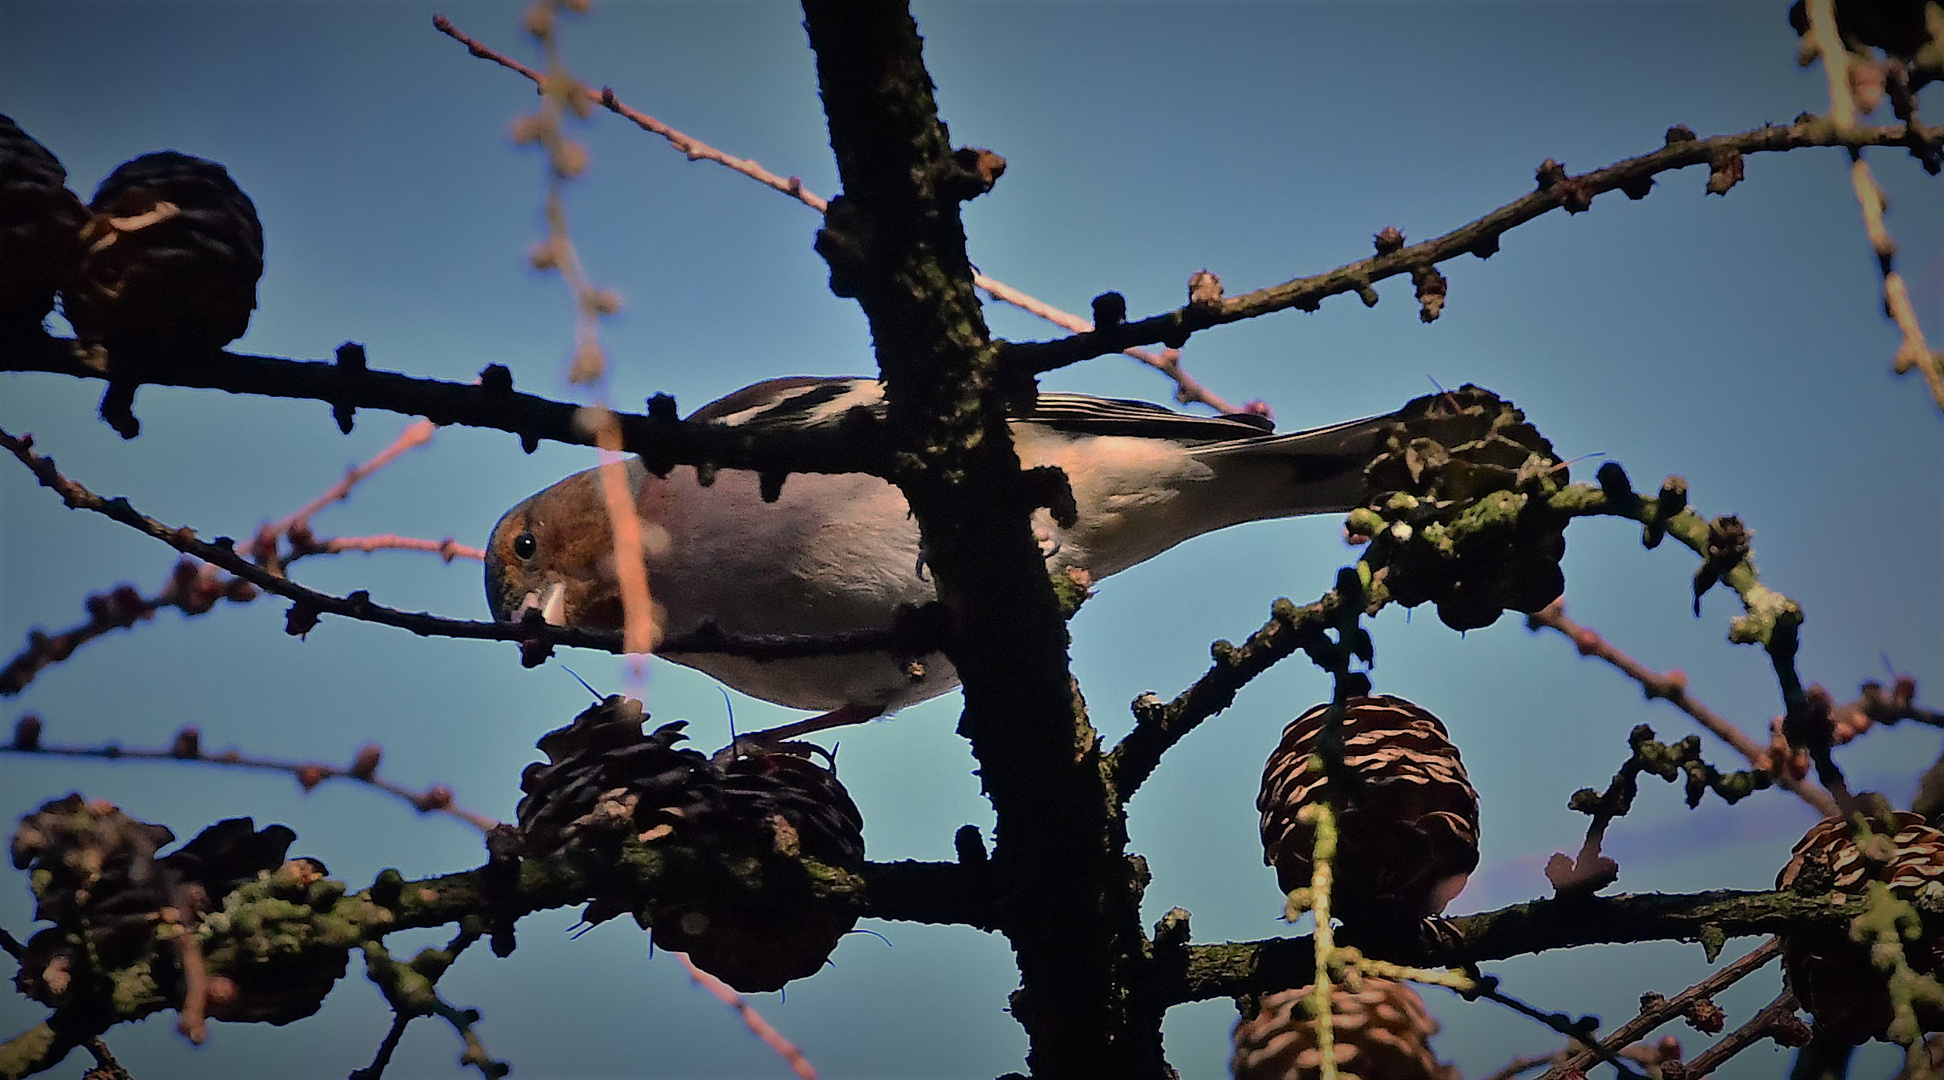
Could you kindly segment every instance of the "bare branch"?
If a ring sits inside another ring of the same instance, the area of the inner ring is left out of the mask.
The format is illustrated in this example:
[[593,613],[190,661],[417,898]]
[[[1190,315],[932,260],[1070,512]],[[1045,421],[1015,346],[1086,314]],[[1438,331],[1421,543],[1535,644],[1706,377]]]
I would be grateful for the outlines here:
[[676,953],[692,981],[737,1013],[751,1033],[782,1058],[801,1080],[816,1080],[818,1074],[801,1049],[787,1039],[728,984],[696,966],[685,953]]
[[1328,296],[1369,291],[1376,282],[1401,274],[1421,275],[1437,264],[1469,252],[1485,258],[1497,251],[1501,235],[1557,208],[1579,213],[1599,194],[1620,189],[1633,197],[1644,196],[1659,173],[1712,162],[1726,155],[1788,151],[1802,148],[1906,145],[1919,140],[1944,138],[1944,127],[1893,125],[1840,129],[1828,119],[1810,117],[1790,125],[1773,125],[1741,133],[1698,139],[1683,128],[1672,129],[1665,148],[1571,177],[1553,161],[1541,170],[1541,188],[1439,237],[1341,266],[1334,270],[1220,300],[1214,304],[1192,304],[1135,322],[1059,340],[1004,345],[1004,362],[1018,372],[1036,374],[1139,345],[1184,342],[1192,332],[1292,308],[1315,310]]
[[[1415,946],[1410,961],[1426,966],[1456,966],[1575,946],[1651,940],[1697,940],[1709,926],[1731,937],[1819,925],[1842,926],[1866,909],[1866,899],[1856,896],[1837,904],[1823,896],[1806,897],[1789,891],[1761,892],[1720,890],[1689,894],[1633,894],[1609,897],[1534,900],[1493,911],[1437,921],[1435,935]],[[1310,939],[1301,937],[1190,946],[1180,983],[1163,989],[1169,1004],[1306,986],[1312,977],[1313,959]],[[1726,985],[1774,957],[1771,951],[1745,970],[1733,964],[1701,987]],[[1682,1011],[1677,1009],[1615,1042],[1614,1050]],[[1944,900],[1920,903],[1928,920],[1944,915]],[[1685,1003],[1705,995],[1698,991],[1679,997]]]
[[[1696,720],[1701,726],[1733,747],[1756,769],[1769,769],[1772,764],[1768,747],[1742,731],[1739,727],[1688,693],[1686,678],[1681,672],[1656,673],[1615,646],[1598,633],[1566,617],[1563,601],[1558,601],[1527,617],[1529,627],[1548,626],[1574,642],[1581,654],[1601,659],[1639,683],[1648,697],[1664,699]],[[1826,790],[1784,768],[1771,773],[1778,784],[1793,792],[1826,817],[1838,812],[1834,801]]]
[[1324,629],[1332,623],[1344,599],[1334,588],[1318,600],[1300,608],[1282,598],[1272,608],[1271,619],[1238,646],[1218,641],[1213,650],[1216,657],[1208,672],[1166,704],[1149,693],[1132,702],[1136,725],[1104,759],[1116,799],[1124,806],[1155,769],[1165,753],[1207,719],[1228,708],[1241,688],[1278,662],[1324,639]]
[[84,604],[89,617],[85,622],[51,635],[37,629],[30,631],[25,647],[0,670],[0,696],[13,696],[29,685],[42,669],[64,661],[78,649],[118,629],[130,628],[152,618],[158,611],[174,607],[190,617],[211,611],[219,600],[245,604],[260,595],[255,586],[236,577],[224,579],[215,568],[186,557],[173,568],[168,582],[152,596],[143,597],[132,585],[122,584],[104,593],[88,595]]
[[[1895,267],[1896,245],[1884,222],[1885,203],[1883,194],[1861,153],[1864,142],[1852,143],[1851,181],[1867,234],[1879,262],[1885,311],[1903,335],[1892,365],[1897,374],[1920,370],[1939,409],[1944,411],[1944,354],[1933,352],[1927,344],[1910,299],[1907,286]],[[1855,130],[1856,114],[1849,70],[1849,54],[1839,34],[1833,0],[1809,0],[1805,5],[1809,31],[1806,43],[1822,61],[1831,103],[1830,115],[1838,132],[1847,134]]]
[[306,792],[334,778],[353,780],[405,802],[421,813],[440,812],[484,831],[499,823],[491,817],[456,805],[450,788],[440,783],[418,791],[377,775],[382,750],[374,745],[361,748],[349,765],[254,756],[230,749],[211,754],[202,747],[200,731],[193,726],[181,729],[168,747],[127,747],[117,743],[94,746],[49,744],[42,740],[43,726],[39,717],[29,713],[17,721],[12,741],[0,747],[0,754],[109,760],[190,762],[237,769],[276,772],[292,776]]
[[291,514],[266,528],[273,535],[289,536],[301,531],[308,531],[311,518],[328,507],[347,500],[357,485],[410,451],[429,444],[438,426],[422,418],[409,425],[388,445],[366,462],[349,468],[341,479],[316,498]]
[[[522,75],[542,88],[561,82],[588,107],[597,104],[666,141],[692,161],[711,161],[797,200],[821,215],[828,210],[829,201],[806,187],[798,176],[780,177],[754,160],[733,156],[622,102],[610,86],[596,92],[586,84],[560,74],[546,75],[494,49],[458,29],[444,14],[434,15],[434,28],[466,46],[470,54]],[[1180,364],[1178,350],[1169,349],[1158,353],[1137,347],[1121,351],[1169,377],[1177,385],[1176,398],[1181,404],[1201,403],[1221,413],[1267,413],[1267,406],[1255,401],[1239,407],[1216,395],[1185,371]],[[990,296],[1078,334],[1094,331],[1094,323],[1058,308],[984,274],[975,272],[973,283]]]
[[1793,991],[1785,989],[1776,999],[1759,1011],[1748,1021],[1696,1057],[1682,1064],[1686,1066],[1685,1076],[1706,1077],[1735,1055],[1765,1038],[1774,1038],[1778,1033],[1778,1026],[1795,1017],[1798,1006]]
[[[456,383],[361,367],[348,374],[332,361],[307,361],[215,351],[185,363],[145,364],[142,382],[290,399],[303,399],[427,418],[435,424],[489,428],[520,435],[525,446],[536,447],[541,440],[593,447],[597,439],[578,419],[582,407],[512,390],[511,373],[497,364],[488,367],[477,384]],[[753,434],[743,429],[677,420],[673,399],[656,397],[648,415],[617,412],[623,452],[638,454],[658,470],[684,463],[772,472],[865,472],[888,476],[892,467],[876,426],[864,419],[836,430]],[[87,379],[107,378],[72,340],[41,335],[22,341],[0,341],[0,371],[39,371]]]
[[[125,498],[106,499],[58,472],[51,458],[33,452],[31,435],[17,438],[0,429],[0,447],[9,450],[36,475],[42,485],[58,493],[70,508],[90,510],[133,528],[267,591],[296,602],[287,619],[287,629],[302,636],[325,614],[406,629],[420,635],[623,651],[621,634],[533,622],[503,623],[448,619],[420,612],[408,612],[373,603],[363,590],[341,597],[301,586],[240,556],[227,536],[203,543],[188,527],[170,527],[136,510]],[[662,653],[728,653],[762,660],[877,652],[916,656],[936,651],[944,627],[921,613],[895,627],[812,636],[772,635],[732,635],[706,624],[694,631],[666,639],[657,650]]]
[[[1661,1025],[1684,1014],[1696,1003],[1710,1000],[1718,993],[1766,965],[1781,954],[1780,939],[1772,937],[1756,948],[1733,961],[1706,979],[1673,996],[1642,1009],[1641,1013],[1618,1028],[1602,1041],[1602,1047],[1613,1050],[1643,1038]],[[1567,1056],[1538,1080],[1560,1080],[1573,1070],[1583,1070],[1592,1064],[1595,1055],[1584,1051]]]

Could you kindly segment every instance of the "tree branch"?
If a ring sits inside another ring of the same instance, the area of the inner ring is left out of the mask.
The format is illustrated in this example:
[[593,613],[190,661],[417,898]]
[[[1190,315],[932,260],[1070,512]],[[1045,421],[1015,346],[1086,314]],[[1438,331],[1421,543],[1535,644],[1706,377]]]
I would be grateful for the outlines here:
[[1687,1076],[1708,1077],[1721,1065],[1737,1054],[1765,1038],[1775,1038],[1779,1024],[1795,1017],[1799,1005],[1792,990],[1785,989],[1776,999],[1760,1010],[1748,1021],[1694,1058],[1684,1063]]
[[[1601,1048],[1612,1052],[1646,1036],[1663,1024],[1683,1014],[1693,1005],[1711,1000],[1713,996],[1774,960],[1782,952],[1779,938],[1772,937],[1761,945],[1733,961],[1704,980],[1675,995],[1643,1008],[1640,1014],[1622,1025],[1601,1041]],[[1583,1071],[1594,1063],[1595,1054],[1582,1050],[1567,1055],[1545,1073],[1538,1080],[1563,1080],[1571,1070]]]
[[[317,617],[326,614],[410,630],[418,635],[589,648],[612,652],[624,651],[621,634],[530,621],[501,623],[450,619],[421,612],[408,612],[373,603],[363,590],[341,597],[304,587],[241,556],[228,536],[209,542],[198,540],[193,529],[168,526],[134,508],[125,498],[106,499],[59,472],[52,458],[34,452],[32,436],[16,437],[0,429],[0,443],[33,472],[41,484],[59,494],[69,508],[89,510],[133,528],[267,591],[295,602],[287,619],[287,630],[300,636],[314,626]],[[925,618],[922,611],[895,627],[817,635],[731,635],[710,624],[663,641],[657,650],[660,654],[725,653],[759,659],[779,659],[885,651],[900,655],[923,655],[938,648],[938,620]]]
[[414,790],[376,774],[383,751],[375,745],[361,748],[350,765],[340,766],[326,763],[244,755],[233,749],[210,754],[203,749],[199,729],[187,726],[177,733],[169,747],[126,747],[117,743],[100,746],[52,745],[42,741],[43,730],[39,717],[30,714],[18,720],[10,743],[0,746],[0,754],[110,760],[193,762],[237,769],[278,772],[292,776],[307,791],[330,779],[352,779],[407,803],[420,813],[442,812],[484,832],[499,823],[491,817],[454,804],[453,790],[441,783],[422,790]]
[[1143,954],[1137,870],[1122,857],[1127,837],[1100,770],[1098,741],[1068,670],[1064,618],[1029,525],[1029,515],[1046,497],[1021,470],[1006,421],[1008,399],[1026,384],[1003,379],[976,295],[958,205],[990,187],[998,172],[991,151],[955,151],[937,114],[917,29],[906,6],[896,0],[805,0],[803,7],[844,195],[831,203],[815,245],[830,267],[832,291],[858,300],[869,322],[886,389],[888,432],[901,467],[893,477],[913,510],[954,632],[947,654],[963,679],[965,707],[959,730],[969,739],[996,816],[994,863],[1013,880],[1032,883],[1008,907],[1004,926],[1020,965],[1022,984],[1011,1009],[1029,1036],[1028,1065],[1037,1076],[1163,1076],[1158,1014],[1131,1016],[1120,978]]
[[1273,605],[1270,619],[1239,646],[1220,640],[1213,645],[1214,663],[1195,683],[1165,704],[1152,694],[1144,694],[1131,704],[1137,724],[1104,759],[1116,800],[1124,806],[1155,769],[1163,755],[1202,722],[1229,707],[1240,689],[1270,667],[1304,648],[1324,640],[1324,629],[1332,623],[1343,600],[1334,588],[1313,603],[1299,607],[1282,598]]
[[[1675,672],[1664,675],[1656,673],[1606,640],[1602,635],[1567,618],[1562,601],[1558,601],[1528,617],[1528,626],[1535,629],[1542,626],[1552,628],[1572,640],[1582,655],[1597,656],[1639,683],[1649,698],[1663,698],[1738,751],[1755,768],[1769,770],[1772,764],[1767,746],[1745,733],[1734,723],[1688,693],[1685,676]],[[1838,813],[1835,803],[1827,791],[1785,769],[1771,773],[1778,784],[1790,790],[1825,817]]]
[[[222,352],[204,354],[187,361],[145,363],[141,382],[288,399],[314,400],[352,408],[372,408],[430,420],[435,424],[489,428],[519,435],[529,450],[544,441],[593,447],[597,438],[580,420],[582,407],[512,390],[511,372],[499,365],[489,366],[478,383],[456,383],[334,363]],[[892,469],[877,427],[861,416],[841,430],[763,432],[678,420],[673,399],[657,395],[648,414],[617,413],[623,451],[640,455],[657,470],[683,463],[772,472],[867,472],[884,477]],[[94,365],[73,340],[40,335],[26,340],[0,340],[0,371],[37,371],[105,381],[107,371]]]
[[[1691,894],[1634,894],[1611,897],[1544,899],[1439,922],[1436,939],[1405,948],[1409,962],[1423,966],[1457,966],[1582,945],[1661,940],[1694,941],[1717,935],[1728,937],[1795,931],[1810,926],[1844,926],[1867,908],[1862,896],[1835,902],[1824,896],[1807,897],[1788,891],[1764,892],[1720,890]],[[1169,1004],[1285,989],[1310,983],[1313,966],[1309,936],[1245,942],[1189,946],[1183,978],[1167,999]],[[1927,921],[1944,919],[1944,898],[1917,904]],[[1374,944],[1365,944],[1366,953],[1381,953]]]
[[1634,199],[1646,196],[1657,174],[1694,165],[1715,165],[1749,153],[1778,152],[1813,147],[1897,146],[1944,138],[1944,127],[1902,124],[1841,129],[1827,118],[1810,117],[1789,125],[1771,125],[1745,132],[1700,139],[1684,128],[1670,129],[1666,147],[1576,176],[1568,176],[1554,161],[1541,168],[1539,189],[1434,239],[1387,251],[1325,272],[1208,303],[1190,303],[1166,313],[1085,334],[1043,342],[1005,344],[1003,365],[1020,374],[1036,374],[1139,345],[1162,343],[1179,345],[1194,331],[1294,308],[1313,311],[1329,296],[1358,292],[1374,298],[1373,284],[1403,274],[1423,274],[1440,263],[1469,252],[1486,258],[1498,250],[1501,235],[1557,208],[1574,214],[1586,209],[1595,195],[1620,189]]
[[[538,87],[546,87],[550,80],[568,79],[568,92],[577,95],[585,106],[598,105],[661,138],[692,161],[702,160],[717,164],[795,199],[821,215],[827,211],[830,202],[806,187],[798,176],[783,177],[768,170],[756,161],[728,154],[621,101],[610,86],[597,90],[568,76],[544,74],[462,32],[442,13],[433,18],[434,28],[465,46],[470,54],[526,77]],[[1175,349],[1158,353],[1132,347],[1122,352],[1168,376],[1177,385],[1176,400],[1182,404],[1201,403],[1223,414],[1267,413],[1267,406],[1255,401],[1239,407],[1216,395],[1183,369]],[[1093,331],[1094,323],[1058,308],[977,271],[972,283],[992,297],[1075,333]]]

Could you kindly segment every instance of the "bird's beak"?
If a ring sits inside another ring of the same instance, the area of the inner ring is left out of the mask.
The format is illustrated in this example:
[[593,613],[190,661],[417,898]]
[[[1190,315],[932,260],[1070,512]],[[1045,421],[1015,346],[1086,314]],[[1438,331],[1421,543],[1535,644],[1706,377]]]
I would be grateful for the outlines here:
[[543,621],[550,625],[566,626],[565,613],[564,582],[554,581],[543,590],[534,590],[529,592],[513,615],[513,621],[523,621],[528,611],[537,611]]

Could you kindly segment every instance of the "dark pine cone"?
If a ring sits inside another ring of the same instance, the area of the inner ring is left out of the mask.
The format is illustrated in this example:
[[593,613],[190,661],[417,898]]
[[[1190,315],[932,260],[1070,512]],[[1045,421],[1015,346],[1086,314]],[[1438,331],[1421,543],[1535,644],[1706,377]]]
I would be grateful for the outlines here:
[[529,853],[542,856],[566,847],[616,844],[630,835],[650,839],[673,832],[686,833],[687,824],[701,825],[716,801],[717,770],[702,753],[676,746],[686,739],[683,721],[661,726],[651,736],[642,730],[646,716],[639,702],[614,695],[584,711],[567,726],[544,735],[537,745],[549,757],[549,764],[531,763],[523,773],[517,819]]
[[[806,743],[789,743],[770,747],[745,745],[723,764],[720,828],[726,841],[740,846],[756,842],[788,860],[811,858],[830,865],[857,867],[864,859],[861,814],[831,770],[810,757],[821,750]],[[653,920],[654,941],[662,948],[688,953],[696,966],[746,993],[776,990],[792,980],[817,973],[856,920],[852,914],[812,905],[782,904],[758,908],[733,908],[714,905],[656,908]]]
[[1396,601],[1410,608],[1433,600],[1444,623],[1461,631],[1489,625],[1505,610],[1536,612],[1563,592],[1564,519],[1545,500],[1570,482],[1551,445],[1512,404],[1481,388],[1470,386],[1413,400],[1402,409],[1365,474],[1366,506],[1351,513],[1350,527],[1373,540],[1368,559]]
[[[1884,881],[1893,894],[1907,899],[1938,889],[1944,880],[1944,833],[1911,811],[1893,811],[1895,831],[1885,851],[1888,861],[1868,859],[1852,839],[1846,822],[1831,819],[1816,824],[1794,847],[1791,860],[1777,876],[1778,889],[1800,884],[1823,891],[1854,896],[1865,893],[1868,881]],[[1885,1037],[1893,1015],[1886,976],[1871,963],[1867,949],[1839,927],[1784,934],[1784,961],[1789,981],[1803,1007],[1814,1017],[1817,1031],[1832,1040],[1853,1045]],[[1904,942],[1905,957],[1920,974],[1944,975],[1944,937]],[[1925,1031],[1944,1030],[1944,1014],[1920,1002],[1917,1015]],[[1884,822],[1871,822],[1879,840],[1884,839]]]
[[[1340,985],[1332,987],[1330,1018],[1337,1069],[1367,1080],[1460,1080],[1456,1067],[1439,1061],[1428,1043],[1440,1026],[1427,1012],[1418,994],[1406,983],[1366,976],[1357,992]],[[1314,1080],[1321,1076],[1321,1056],[1316,1037],[1316,1025],[1305,1007],[1311,987],[1264,995],[1256,1017],[1238,1022],[1233,1033],[1232,1075],[1238,1080]]]
[[[712,759],[676,745],[685,738],[680,721],[643,734],[646,717],[639,703],[613,695],[539,741],[550,762],[527,767],[517,818],[528,853],[545,854],[568,849],[616,850],[630,840],[651,844],[663,840],[699,850],[753,854],[766,862],[765,877],[792,895],[765,896],[734,904],[683,897],[603,896],[590,903],[584,917],[594,923],[632,910],[661,948],[688,953],[696,965],[744,992],[770,991],[819,970],[839,940],[855,923],[854,915],[804,901],[795,888],[809,884],[799,871],[803,859],[852,868],[863,863],[862,816],[831,770],[808,756],[816,748],[794,743],[773,747],[746,745]],[[696,883],[700,884],[708,869],[698,867]]]
[[177,356],[219,348],[243,334],[257,302],[257,283],[264,269],[264,236],[254,206],[220,164],[173,151],[159,151],[123,163],[101,184],[90,204],[93,215],[83,234],[85,247],[78,279],[66,292],[63,309],[80,339],[146,355]]
[[0,114],[0,339],[36,331],[52,308],[56,290],[62,282],[71,279],[80,258],[82,229],[87,220],[87,210],[66,186],[67,173],[56,157],[6,116]]
[[203,912],[221,907],[225,896],[271,872],[286,874],[300,867],[309,878],[288,897],[293,925],[278,927],[279,944],[254,956],[219,935],[209,956],[211,973],[226,978],[236,993],[211,1008],[212,1015],[286,1022],[314,1013],[348,958],[342,946],[319,962],[303,963],[306,993],[293,997],[292,941],[301,936],[310,883],[323,875],[323,866],[311,860],[284,861],[294,833],[279,824],[257,831],[250,819],[228,819],[209,827],[166,857],[154,853],[174,838],[167,827],[138,821],[110,804],[70,794],[21,819],[10,845],[15,868],[30,870],[37,903],[36,918],[56,923],[32,936],[14,983],[23,995],[60,1008],[104,991],[113,975],[141,967],[164,995],[178,999],[184,988],[175,950],[164,946],[161,933],[167,908],[178,922],[193,928]]
[[1439,912],[1459,892],[1478,861],[1479,801],[1443,724],[1432,714],[1398,697],[1380,695],[1351,698],[1346,704],[1343,725],[1345,767],[1363,780],[1358,789],[1347,796],[1332,791],[1325,773],[1309,771],[1329,706],[1317,705],[1290,723],[1266,766],[1258,801],[1266,863],[1276,867],[1280,887],[1286,892],[1310,885],[1315,837],[1314,827],[1299,820],[1299,811],[1311,802],[1329,798],[1338,818],[1339,837],[1332,894],[1334,910],[1347,921],[1414,921]]

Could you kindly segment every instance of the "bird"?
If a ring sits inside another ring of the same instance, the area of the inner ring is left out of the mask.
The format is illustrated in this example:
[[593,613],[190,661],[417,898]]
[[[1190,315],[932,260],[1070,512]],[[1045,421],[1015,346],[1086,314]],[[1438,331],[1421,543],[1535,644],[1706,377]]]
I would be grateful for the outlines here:
[[[1042,508],[1032,526],[1050,573],[1073,572],[1092,582],[1127,569],[1203,533],[1250,521],[1347,510],[1363,502],[1363,475],[1395,413],[1279,434],[1265,416],[1191,415],[1141,401],[1042,391],[1007,418],[1022,467],[1055,466],[1065,473],[1078,513],[1064,526]],[[625,477],[639,518],[656,626],[669,635],[713,625],[728,634],[813,636],[892,627],[901,609],[936,599],[917,524],[897,486],[865,473],[792,475],[769,502],[757,473],[726,468],[705,479],[687,465],[658,476],[637,459],[627,460]],[[567,477],[516,504],[497,521],[486,549],[485,586],[491,613],[501,623],[537,616],[554,625],[618,631],[623,611],[598,466]],[[786,727],[789,737],[881,716],[954,690],[960,678],[942,654],[903,664],[886,652],[765,660],[720,653],[684,653],[666,656],[755,698],[824,715]],[[687,418],[753,432],[814,429],[842,423],[855,409],[884,413],[883,383],[870,377],[791,376],[758,382],[701,407]]]

